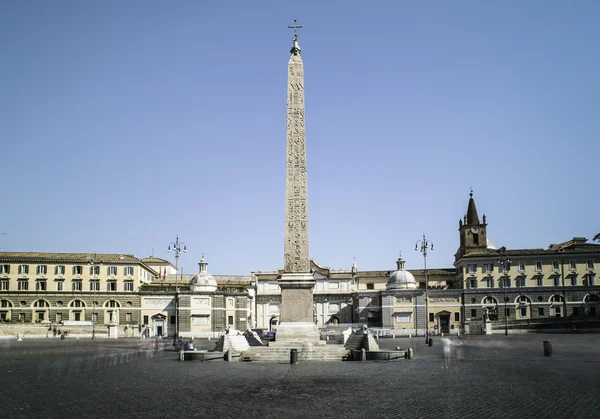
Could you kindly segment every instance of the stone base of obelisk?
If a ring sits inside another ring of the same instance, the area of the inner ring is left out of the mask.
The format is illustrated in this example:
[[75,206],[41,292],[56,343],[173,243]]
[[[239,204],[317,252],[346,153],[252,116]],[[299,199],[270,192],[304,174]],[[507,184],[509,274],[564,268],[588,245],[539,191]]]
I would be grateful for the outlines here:
[[281,291],[280,322],[277,328],[276,335],[276,339],[272,346],[285,346],[291,343],[308,343],[319,344],[320,338],[319,331],[314,321],[313,300],[313,290],[315,282],[313,275],[309,273],[285,273],[278,281]]

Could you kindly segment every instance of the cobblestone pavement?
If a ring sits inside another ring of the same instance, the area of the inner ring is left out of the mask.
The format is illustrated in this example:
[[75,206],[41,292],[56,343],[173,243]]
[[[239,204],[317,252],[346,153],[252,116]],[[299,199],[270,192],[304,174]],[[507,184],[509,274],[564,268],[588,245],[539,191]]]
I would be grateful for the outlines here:
[[[214,361],[206,362],[178,362],[176,352],[156,350],[152,341],[126,340],[68,340],[0,341],[0,374],[2,385],[0,400],[0,418],[153,418],[179,417],[270,418],[387,418],[391,417],[454,418],[530,418],[600,418],[600,334],[547,335],[536,334],[520,336],[485,336],[453,338],[449,358],[445,360],[440,339],[435,337],[433,347],[424,346],[424,338],[379,340],[381,348],[414,347],[416,359],[399,361],[281,364],[269,364]],[[543,339],[552,341],[554,357],[543,357]],[[215,342],[203,341],[199,346],[212,347]]]

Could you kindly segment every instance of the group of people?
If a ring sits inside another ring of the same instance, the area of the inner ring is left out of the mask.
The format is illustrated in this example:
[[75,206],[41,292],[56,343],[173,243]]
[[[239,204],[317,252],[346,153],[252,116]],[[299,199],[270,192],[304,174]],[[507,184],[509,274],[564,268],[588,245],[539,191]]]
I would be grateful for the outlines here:
[[53,336],[56,337],[57,335],[60,336],[61,340],[66,338],[68,336],[68,332],[66,331],[65,331],[61,333],[61,330],[54,327],[53,330]]

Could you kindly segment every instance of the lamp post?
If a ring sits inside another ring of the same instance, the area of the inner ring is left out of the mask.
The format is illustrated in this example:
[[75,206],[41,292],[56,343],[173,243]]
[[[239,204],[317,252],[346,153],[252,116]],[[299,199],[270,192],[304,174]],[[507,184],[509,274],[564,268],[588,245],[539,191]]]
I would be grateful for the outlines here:
[[176,282],[175,305],[175,329],[174,336],[173,345],[177,345],[178,330],[179,300],[178,280],[177,276],[178,272],[178,263],[179,255],[183,252],[187,252],[187,249],[185,243],[179,241],[178,234],[175,242],[171,242],[168,247],[168,252],[175,251],[176,272],[175,276]]
[[250,282],[250,286],[253,287],[254,293],[254,310],[253,314],[254,328],[258,328],[257,304],[258,283],[257,279],[254,275],[256,274],[252,273],[253,277]]
[[429,341],[429,331],[428,333],[429,325],[428,298],[428,287],[427,264],[427,251],[429,248],[434,251],[434,243],[426,238],[423,232],[423,239],[417,241],[415,247],[415,251],[419,251],[423,253],[424,261],[425,290],[425,308],[426,334],[425,332],[426,339],[426,343],[430,342]]
[[97,272],[96,266],[99,270],[102,263],[96,262],[95,258],[90,258],[89,263],[90,269],[94,279],[92,283],[93,285],[92,289],[93,293],[93,299],[92,304],[93,308],[92,321],[92,335],[91,339],[94,340],[95,338],[95,333],[96,311],[96,300],[95,300],[98,283],[97,275],[96,270]]
[[509,257],[504,253],[498,259],[499,267],[504,274],[502,278],[502,287],[504,291],[504,307],[505,329],[505,336],[509,335],[508,334],[508,326],[507,305],[508,298],[506,295],[506,278],[511,279],[508,273],[510,269],[510,265],[511,261]]

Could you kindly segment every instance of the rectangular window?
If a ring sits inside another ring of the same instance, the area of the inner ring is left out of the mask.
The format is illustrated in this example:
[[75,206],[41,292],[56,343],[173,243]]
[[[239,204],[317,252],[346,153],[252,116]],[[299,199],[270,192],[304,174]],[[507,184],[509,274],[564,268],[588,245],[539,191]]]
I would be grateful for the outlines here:
[[454,315],[454,320],[455,322],[459,322],[460,320],[460,312],[455,312]]
[[536,279],[537,283],[538,288],[539,287],[543,286],[543,278],[542,276],[538,276]]
[[571,271],[575,271],[577,268],[576,261],[572,260],[569,263],[569,267]]
[[494,268],[493,263],[487,263],[483,265],[484,267],[484,273],[492,273]]
[[76,321],[80,321],[81,319],[81,313],[80,311],[77,311],[73,312],[73,320]]
[[373,290],[374,288],[374,283],[369,283],[365,284],[367,285],[367,290]]
[[434,317],[434,313],[429,313],[429,322],[434,322],[435,318]]
[[553,285],[556,287],[560,286],[560,277],[557,275],[555,275],[551,278],[553,278]]
[[477,316],[477,310],[475,309],[471,309],[471,317],[474,318]]
[[467,274],[474,274],[476,273],[477,265],[475,264],[468,264],[467,267]]
[[520,277],[518,278],[517,279],[517,286],[520,287],[525,287],[526,285],[526,277]]
[[56,322],[61,322],[62,320],[62,313],[56,313],[55,318]]
[[571,275],[571,286],[577,286],[578,284],[578,278],[576,274],[572,274],[574,275]]
[[556,306],[555,309],[555,316],[557,317],[561,317],[561,308],[560,306]]
[[519,272],[525,272],[525,262],[521,261],[522,262],[519,262],[518,268]]
[[535,263],[536,267],[536,271],[539,272],[541,272],[543,266],[541,261],[536,261]]
[[124,268],[124,275],[127,276],[133,276],[134,270],[134,268],[130,266]]
[[522,317],[526,317],[527,315],[527,308],[525,307],[521,307],[520,310],[520,316]]
[[552,261],[552,270],[556,272],[559,271],[559,262],[557,261]]
[[588,282],[588,286],[592,286],[595,285],[595,274],[590,274],[587,276]]
[[207,315],[205,316],[192,316],[192,325],[195,326],[208,326],[209,324],[209,316]]
[[587,269],[589,270],[593,270],[594,268],[594,264],[593,260],[587,260]]
[[143,323],[144,325],[148,325],[149,323],[149,317],[148,315],[144,315],[143,318]]
[[506,317],[510,317],[510,308],[506,308],[505,311],[505,315]]
[[18,290],[21,291],[27,291],[28,289],[28,280],[26,279],[22,279],[18,280]]
[[511,286],[511,282],[510,277],[505,277],[502,279],[503,287],[504,288],[510,288]]
[[469,288],[472,289],[476,289],[477,287],[477,279],[470,279],[469,282]]
[[72,290],[75,291],[82,291],[82,281],[80,280],[73,280],[72,283]]
[[28,274],[29,272],[29,265],[19,265],[18,270],[18,274]]
[[6,264],[2,264],[4,265],[0,265],[0,274],[9,274],[10,272],[10,265]]
[[489,288],[494,288],[494,279],[492,278],[487,278],[486,281],[486,286]]
[[117,267],[115,266],[111,266],[107,267],[107,275],[112,276],[118,275],[117,274]]
[[171,325],[175,325],[176,323],[175,319],[176,319],[175,315],[171,315],[170,318],[170,323]]
[[107,281],[107,291],[108,291],[112,292],[117,291],[117,285],[116,281]]
[[47,265],[38,265],[37,268],[37,275],[46,275],[47,273]]
[[234,324],[234,316],[228,316],[228,324],[229,326],[233,326]]
[[56,281],[56,290],[59,291],[63,291],[64,289],[64,281],[60,280],[61,281]]
[[46,280],[36,280],[36,291],[46,291]]
[[125,318],[126,322],[132,322],[132,313],[126,313],[126,317],[125,315],[126,319]]
[[400,313],[395,313],[395,317],[396,323],[407,323],[411,322],[412,313],[408,312],[398,312]]
[[579,309],[578,307],[574,307],[573,306],[572,311],[573,309],[572,314],[576,316],[577,315],[579,315]]
[[72,274],[75,275],[82,275],[83,270],[83,266],[79,265],[76,265],[72,267]]
[[100,266],[98,265],[94,265],[89,267],[89,274],[92,275],[100,275]]
[[0,290],[3,291],[8,291],[9,289],[9,280],[7,279],[4,279],[0,280]]
[[99,291],[100,289],[99,285],[100,285],[99,281],[97,280],[91,280],[90,283],[90,291]]
[[538,315],[540,316],[544,316],[544,309],[543,307],[539,307],[538,310]]
[[64,275],[65,273],[65,266],[63,265],[58,265],[56,266],[55,267],[55,275]]
[[133,281],[125,281],[124,284],[124,291],[132,292],[133,290]]

